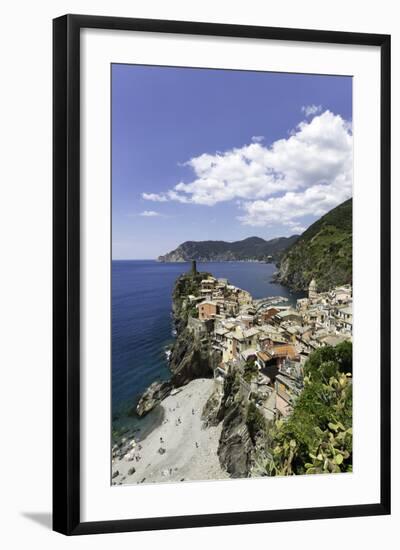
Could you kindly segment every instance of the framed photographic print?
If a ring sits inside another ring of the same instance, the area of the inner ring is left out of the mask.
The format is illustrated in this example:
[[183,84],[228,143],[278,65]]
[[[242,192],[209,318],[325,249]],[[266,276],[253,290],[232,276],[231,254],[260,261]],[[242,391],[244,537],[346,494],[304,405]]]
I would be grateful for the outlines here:
[[54,529],[67,535],[390,514],[390,36],[382,35],[170,21],[67,15],[54,21]]

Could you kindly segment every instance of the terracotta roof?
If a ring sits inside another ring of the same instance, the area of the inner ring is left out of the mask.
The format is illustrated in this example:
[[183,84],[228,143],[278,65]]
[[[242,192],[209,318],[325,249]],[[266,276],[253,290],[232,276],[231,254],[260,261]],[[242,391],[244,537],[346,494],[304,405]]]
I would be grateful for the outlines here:
[[293,345],[287,344],[286,345],[282,345],[274,346],[270,349],[273,351],[273,356],[276,357],[282,357],[297,358],[298,354],[295,347]]
[[265,316],[268,315],[270,317],[276,315],[281,310],[274,308],[269,308],[267,309],[262,311],[261,314]]

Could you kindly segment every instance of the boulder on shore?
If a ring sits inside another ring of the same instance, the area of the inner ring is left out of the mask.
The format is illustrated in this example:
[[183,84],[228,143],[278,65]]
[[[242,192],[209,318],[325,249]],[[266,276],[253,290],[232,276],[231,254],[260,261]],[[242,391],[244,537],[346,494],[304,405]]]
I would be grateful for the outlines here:
[[169,395],[172,388],[172,385],[170,381],[155,381],[148,387],[142,395],[137,405],[136,412],[140,418],[145,415],[149,412],[164,399]]

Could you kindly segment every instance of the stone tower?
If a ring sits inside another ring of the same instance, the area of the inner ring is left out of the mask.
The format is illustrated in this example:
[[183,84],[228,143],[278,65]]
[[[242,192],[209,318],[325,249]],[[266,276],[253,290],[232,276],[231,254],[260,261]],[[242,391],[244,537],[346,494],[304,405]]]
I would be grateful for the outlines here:
[[197,274],[197,271],[196,260],[192,260],[191,263],[191,273],[193,276]]
[[312,279],[309,285],[308,292],[308,296],[311,301],[317,297],[317,285],[315,279]]

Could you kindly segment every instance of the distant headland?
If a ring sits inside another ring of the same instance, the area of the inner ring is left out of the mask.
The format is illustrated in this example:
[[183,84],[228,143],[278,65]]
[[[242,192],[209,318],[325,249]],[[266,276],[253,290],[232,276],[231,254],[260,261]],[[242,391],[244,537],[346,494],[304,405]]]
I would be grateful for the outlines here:
[[285,250],[297,241],[298,235],[294,235],[290,237],[281,237],[268,240],[258,237],[250,237],[240,241],[230,242],[216,240],[200,241],[187,241],[181,244],[174,250],[158,257],[158,261],[163,262],[187,262],[193,259],[201,262],[222,261],[253,261],[276,262]]

